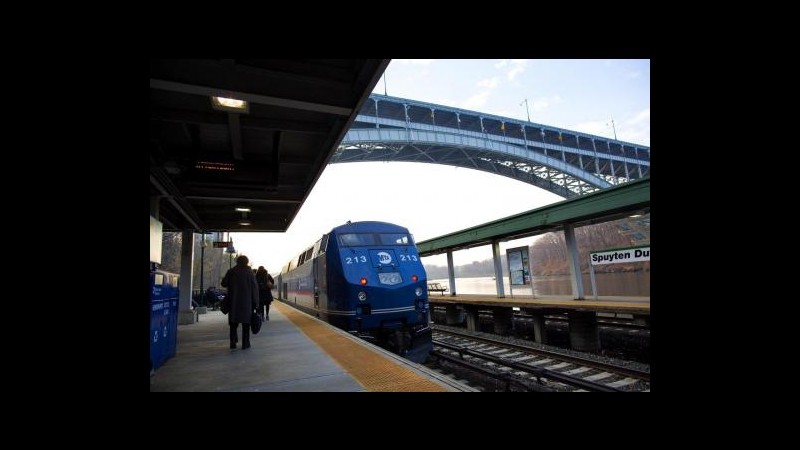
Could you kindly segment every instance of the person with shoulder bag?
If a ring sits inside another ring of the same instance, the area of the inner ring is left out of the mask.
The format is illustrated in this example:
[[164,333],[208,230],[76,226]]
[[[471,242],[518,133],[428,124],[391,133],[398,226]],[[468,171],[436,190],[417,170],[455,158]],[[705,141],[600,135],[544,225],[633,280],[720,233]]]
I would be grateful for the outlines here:
[[274,284],[274,280],[263,266],[259,266],[256,274],[256,278],[259,286],[259,310],[262,314],[263,320],[268,321],[269,319],[268,313],[269,309],[269,305],[272,301],[271,290]]

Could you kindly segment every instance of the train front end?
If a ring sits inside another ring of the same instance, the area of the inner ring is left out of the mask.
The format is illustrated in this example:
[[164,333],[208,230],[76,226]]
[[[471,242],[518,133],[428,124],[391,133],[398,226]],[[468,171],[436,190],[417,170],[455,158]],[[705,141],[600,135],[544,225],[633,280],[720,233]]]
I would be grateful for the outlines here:
[[331,286],[336,293],[334,301],[347,311],[345,328],[362,338],[375,343],[414,362],[423,362],[432,349],[432,333],[429,324],[429,308],[427,288],[427,277],[411,235],[406,228],[381,222],[359,222],[338,227],[335,232],[342,274],[340,286]]

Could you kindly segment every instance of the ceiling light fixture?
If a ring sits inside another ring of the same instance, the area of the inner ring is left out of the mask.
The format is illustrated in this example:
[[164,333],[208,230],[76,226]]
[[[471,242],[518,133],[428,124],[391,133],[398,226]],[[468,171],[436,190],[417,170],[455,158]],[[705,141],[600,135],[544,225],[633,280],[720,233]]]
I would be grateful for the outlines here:
[[211,99],[212,107],[217,110],[238,113],[249,113],[249,103],[246,101],[231,98],[212,96]]
[[238,208],[237,206],[236,210],[241,212],[241,218],[239,222],[238,221],[239,225],[243,226],[247,226],[251,225],[251,223],[248,219],[247,215],[250,210],[249,208]]

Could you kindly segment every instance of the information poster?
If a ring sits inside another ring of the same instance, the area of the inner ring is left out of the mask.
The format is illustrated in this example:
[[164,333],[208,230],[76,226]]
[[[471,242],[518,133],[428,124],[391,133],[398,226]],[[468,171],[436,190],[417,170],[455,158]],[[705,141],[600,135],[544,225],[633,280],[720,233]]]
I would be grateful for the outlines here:
[[162,255],[162,239],[163,235],[162,231],[163,227],[162,223],[150,215],[150,262],[161,263]]
[[507,249],[506,253],[508,262],[510,281],[511,286],[530,285],[531,281],[529,261],[529,248],[526,246],[522,247]]

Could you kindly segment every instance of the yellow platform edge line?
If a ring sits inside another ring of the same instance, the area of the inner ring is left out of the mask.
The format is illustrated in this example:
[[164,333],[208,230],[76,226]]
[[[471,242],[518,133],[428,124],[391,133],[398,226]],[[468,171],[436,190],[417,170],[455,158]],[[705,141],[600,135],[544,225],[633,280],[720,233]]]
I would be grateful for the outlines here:
[[289,306],[277,301],[271,305],[277,308],[308,337],[321,348],[369,392],[448,392],[444,387],[430,380],[424,378],[409,369],[398,365],[365,347],[358,345],[327,327],[322,326],[309,316]]
[[605,300],[580,300],[544,299],[497,297],[469,297],[452,296],[443,298],[435,297],[429,297],[430,304],[440,305],[455,304],[477,304],[480,306],[485,306],[506,305],[511,306],[536,308],[549,307],[564,307],[570,309],[593,308],[625,311],[632,310],[644,312],[650,312],[650,305],[649,301],[633,301],[629,302]]

